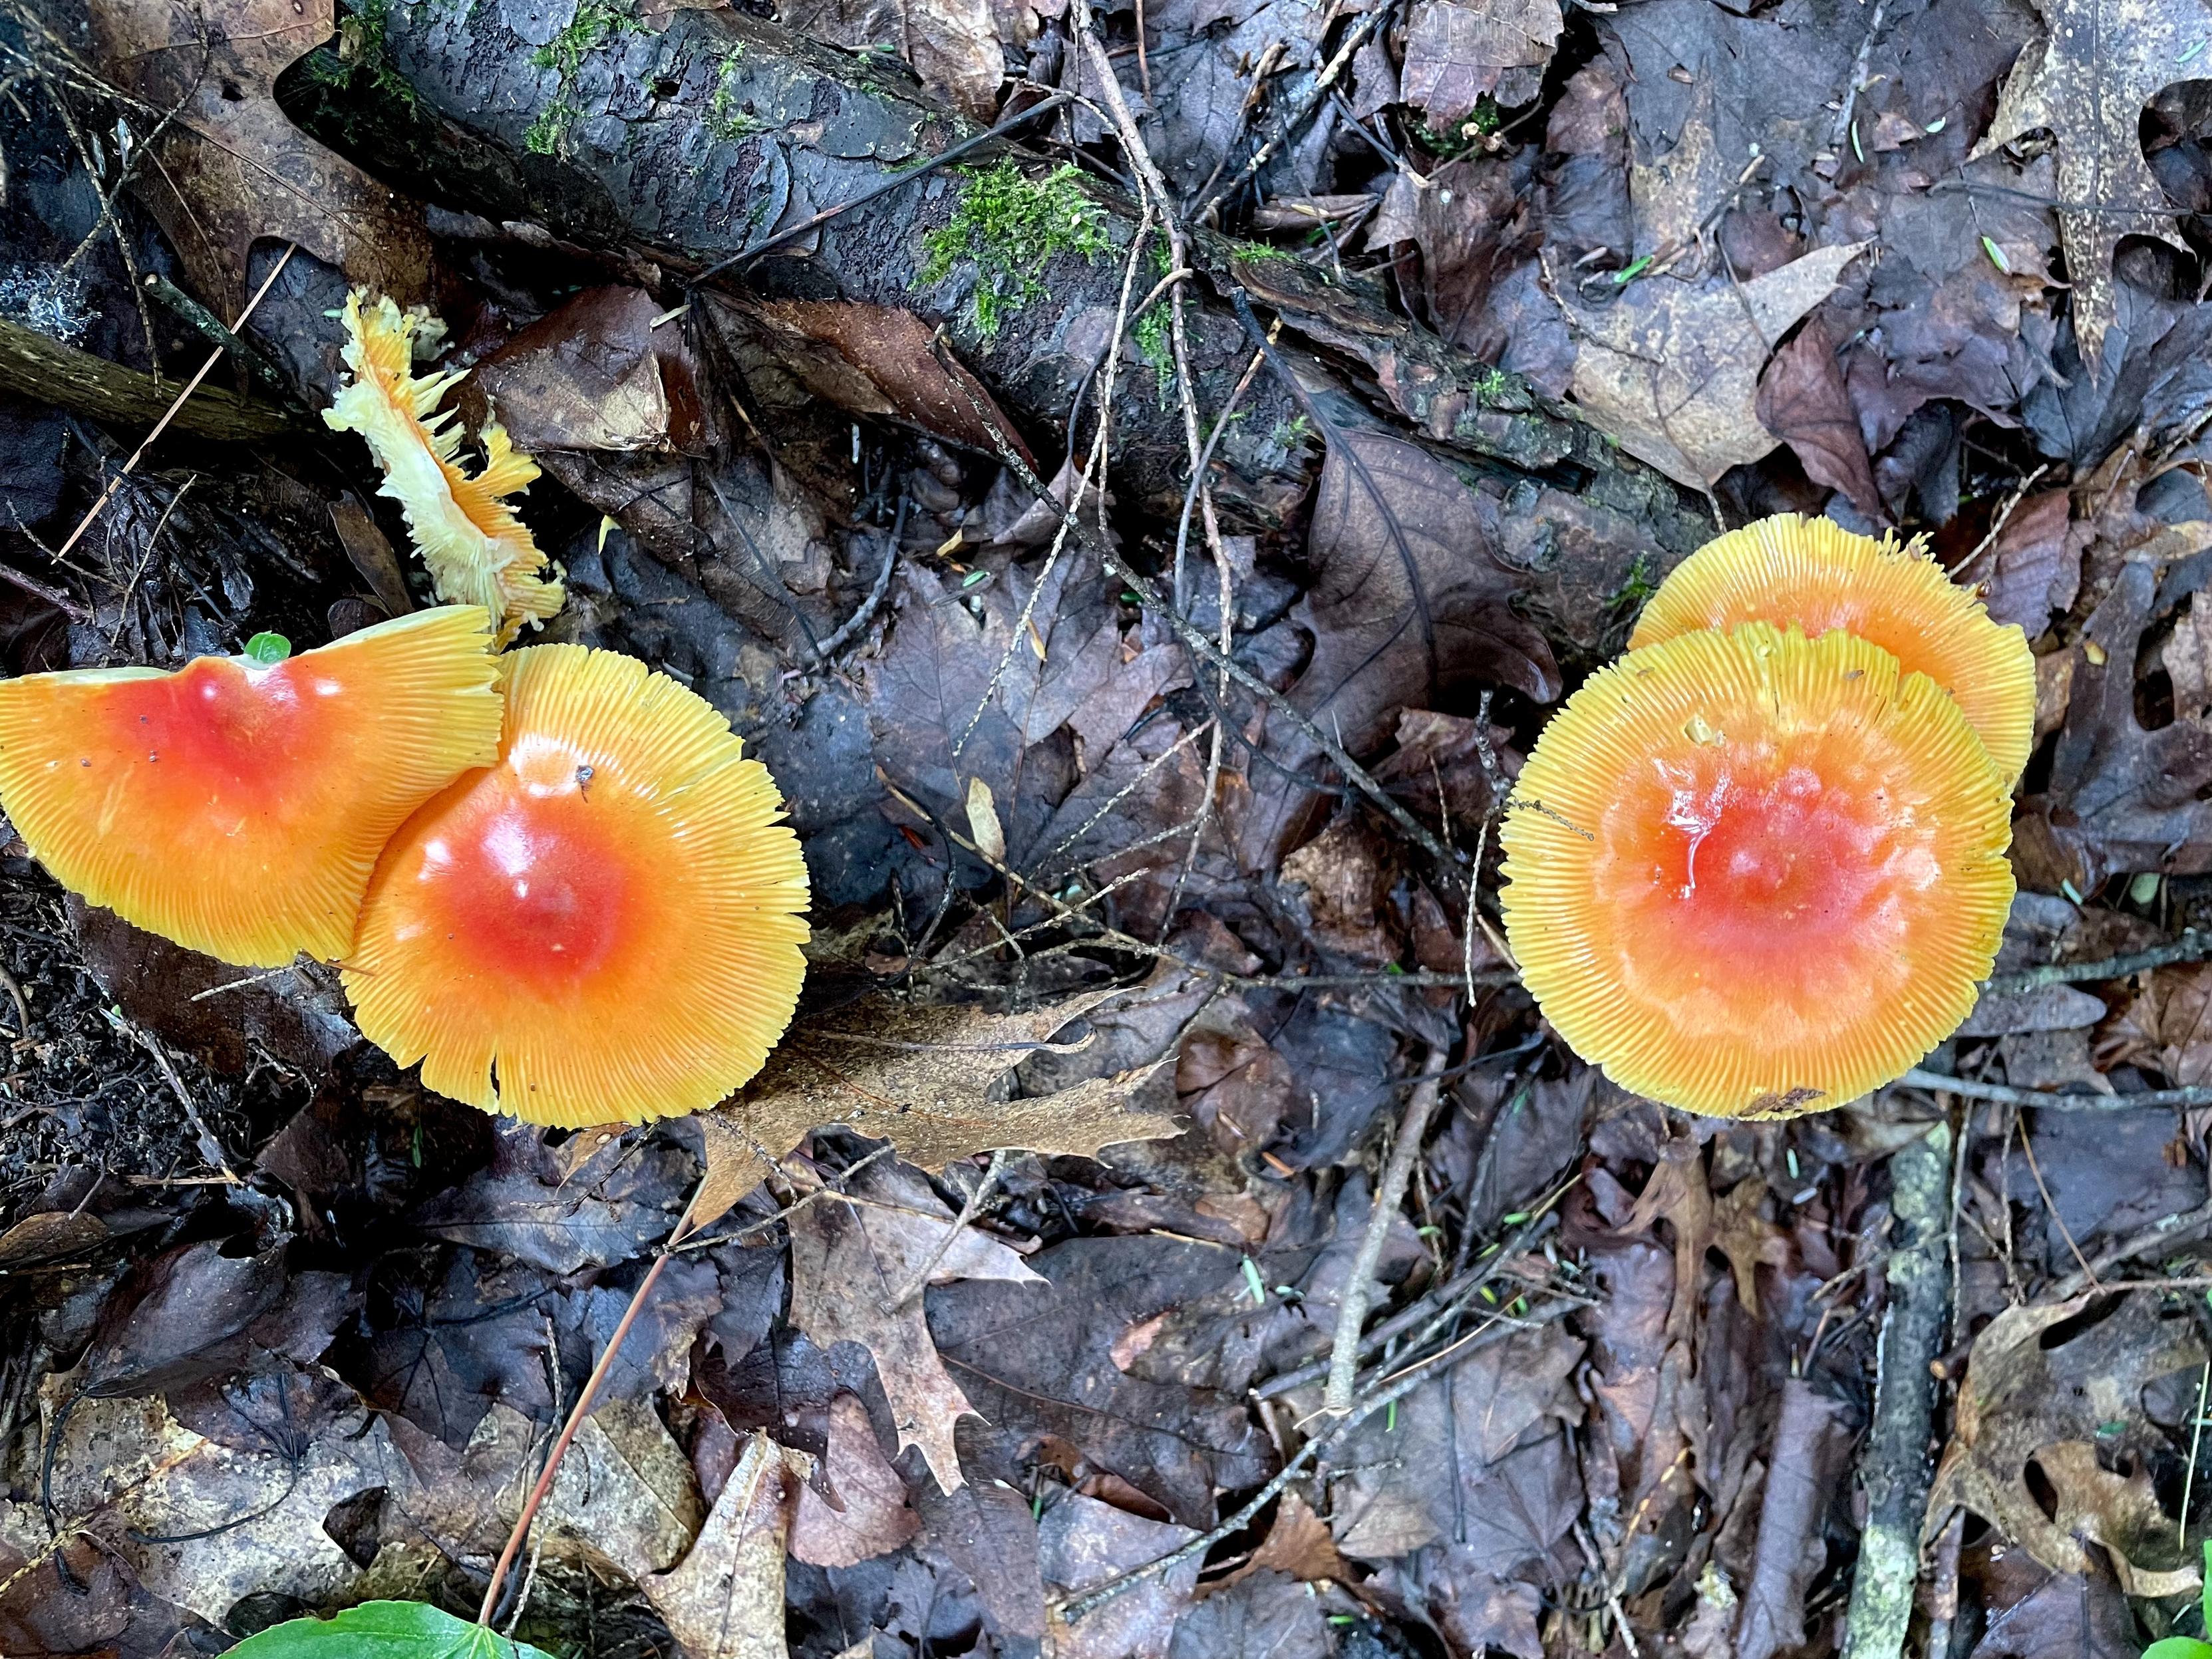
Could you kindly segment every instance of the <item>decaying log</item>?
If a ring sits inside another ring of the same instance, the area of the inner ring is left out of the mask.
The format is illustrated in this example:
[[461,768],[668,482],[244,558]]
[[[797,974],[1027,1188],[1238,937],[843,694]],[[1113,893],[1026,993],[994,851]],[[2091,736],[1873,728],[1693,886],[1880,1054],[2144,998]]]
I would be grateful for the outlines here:
[[[149,428],[160,420],[182,387],[182,381],[165,381],[59,341],[11,320],[0,318],[0,389],[127,428]],[[171,427],[180,433],[220,441],[252,441],[270,438],[295,422],[283,410],[204,384],[178,410]]]
[[[397,0],[345,21],[341,39],[303,58],[278,83],[279,101],[310,132],[406,191],[658,273],[672,304],[702,273],[911,167],[916,182],[797,241],[707,277],[705,284],[769,327],[826,303],[908,312],[945,337],[1039,454],[1059,453],[1109,337],[1137,210],[1109,187],[1086,178],[1083,188],[1103,211],[1113,257],[1054,253],[1036,274],[1044,289],[987,334],[967,302],[973,274],[963,264],[927,283],[927,238],[952,219],[971,174],[926,163],[979,129],[927,98],[895,58],[831,51],[742,12],[681,7],[627,13],[566,0]],[[1515,578],[1516,603],[1570,666],[1618,647],[1630,597],[1712,532],[1705,507],[1516,377],[1486,367],[1389,310],[1376,292],[1273,251],[1203,234],[1188,331],[1199,410],[1218,411],[1254,349],[1231,300],[1285,324],[1283,352],[1335,431],[1392,430],[1417,438],[1474,484],[1483,548]],[[1217,447],[1212,482],[1231,529],[1297,529],[1325,447],[1279,377],[1263,374]],[[1117,404],[1112,484],[1122,501],[1173,511],[1184,495],[1187,459],[1179,412],[1139,368]],[[1054,165],[1006,150],[1035,179]],[[1138,293],[1159,273],[1146,253]]]

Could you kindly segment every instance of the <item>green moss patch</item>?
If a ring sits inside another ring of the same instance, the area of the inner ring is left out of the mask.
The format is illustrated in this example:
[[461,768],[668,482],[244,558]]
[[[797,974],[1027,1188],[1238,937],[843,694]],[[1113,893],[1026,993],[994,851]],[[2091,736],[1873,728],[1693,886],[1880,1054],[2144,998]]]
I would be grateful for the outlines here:
[[1052,257],[1067,252],[1093,261],[1109,252],[1107,212],[1084,191],[1077,167],[1066,163],[1040,179],[1031,180],[1008,158],[987,169],[964,169],[965,187],[948,223],[926,237],[921,283],[935,284],[963,259],[973,264],[977,276],[968,313],[976,332],[987,340],[995,336],[1008,316],[1047,293],[1037,273]]

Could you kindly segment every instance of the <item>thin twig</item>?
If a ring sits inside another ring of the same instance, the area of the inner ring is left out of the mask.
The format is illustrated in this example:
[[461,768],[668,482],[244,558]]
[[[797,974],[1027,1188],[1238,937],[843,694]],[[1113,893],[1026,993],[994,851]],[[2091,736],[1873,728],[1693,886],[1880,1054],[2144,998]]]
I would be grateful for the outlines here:
[[[2099,1273],[2161,1246],[2169,1246],[2212,1226],[2212,1200],[2193,1210],[2169,1214],[2106,1249],[2091,1264]],[[2039,1299],[2052,1302],[2068,1299],[2091,1287],[2091,1279],[2079,1273],[2053,1284]],[[2101,1288],[2110,1291],[2184,1285],[2187,1280],[2160,1280],[2140,1283],[2101,1281]]]
[[[58,562],[67,555],[100,515],[113,495],[225,354],[219,347],[208,357],[73,530],[53,557]],[[263,282],[230,326],[234,335],[241,329],[285,268],[298,245],[289,241]]]
[[860,632],[878,607],[887,591],[897,560],[900,532],[905,521],[906,502],[902,497],[896,519],[888,539],[883,565],[872,587],[850,617],[830,636],[813,649],[817,662],[824,662]]
[[[2200,1373],[2200,1382],[2193,1416],[2190,1452],[2178,1522],[2178,1547],[2185,1565],[2187,1561],[2186,1537],[2190,1509],[2205,1414],[2208,1385],[2212,1385],[2212,1359],[2208,1359]],[[0,1441],[0,1449],[4,1449],[4,1441]]]
[[1448,1057],[1443,1047],[1431,1047],[1425,1058],[1420,1081],[1410,1094],[1394,1147],[1375,1193],[1367,1224],[1340,1297],[1322,1410],[1330,1416],[1341,1416],[1352,1409],[1360,1334],[1376,1286],[1375,1275],[1420,1151],[1423,1137],[1440,1094],[1439,1077]]
[[230,1169],[219,1140],[204,1120],[165,1047],[159,1039],[134,1023],[125,1021],[126,1030],[152,1057],[175,1096],[195,1133],[198,1148],[208,1164],[219,1172],[220,1185],[242,1185],[240,1177]]
[[1277,133],[1261,144],[1231,179],[1211,191],[1192,212],[1192,218],[1204,222],[1224,201],[1251,180],[1282,146],[1298,133],[1348,66],[1358,52],[1396,12],[1395,0],[1385,0],[1356,25],[1316,77],[1297,106],[1285,114]]
[[922,1291],[937,1267],[963,1231],[971,1223],[1000,1178],[1009,1152],[1002,1148],[993,1152],[988,1167],[950,1227],[946,1228],[928,1255],[896,1291],[884,1299],[880,1305],[885,1313],[896,1313]]
[[2110,1095],[2079,1090],[2047,1091],[1961,1079],[1914,1067],[1902,1074],[1893,1085],[1952,1093],[1961,1097],[2044,1109],[2096,1111],[2194,1108],[2212,1105],[2212,1085]]
[[[1442,1287],[1369,1330],[1360,1340],[1362,1358],[1419,1326],[1401,1352],[1419,1352],[1489,1285],[1501,1276],[1502,1265],[1521,1255],[1551,1221],[1551,1211],[1573,1184],[1572,1178],[1540,1200],[1517,1231],[1494,1251],[1488,1267],[1446,1291]],[[1325,1358],[1272,1377],[1251,1390],[1255,1398],[1264,1401],[1278,1398],[1328,1375],[1329,1360]]]
[[2091,1266],[2052,1199],[2040,1171],[2039,1165],[2033,1151],[2032,1137],[2022,1135],[2021,1146],[2046,1213],[2058,1231],[2091,1288],[2100,1288],[2094,1268]]
[[622,1346],[672,1255],[690,1230],[691,1218],[705,1185],[697,1183],[670,1235],[635,1292],[568,1418],[492,1571],[476,1623],[490,1629],[504,1582],[556,1478],[568,1448],[589,1413]]
[[2051,985],[2119,979],[2166,965],[2201,960],[2212,956],[2212,933],[2190,929],[2172,942],[2130,953],[2087,962],[2055,963],[1993,976],[1984,986],[1984,993],[2018,994]]

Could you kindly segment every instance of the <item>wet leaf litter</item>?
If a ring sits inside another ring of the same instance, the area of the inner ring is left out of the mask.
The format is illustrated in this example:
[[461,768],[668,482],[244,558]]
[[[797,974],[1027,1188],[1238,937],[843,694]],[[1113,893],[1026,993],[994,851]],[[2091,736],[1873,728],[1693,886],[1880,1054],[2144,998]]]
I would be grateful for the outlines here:
[[[894,1656],[898,1654],[2181,1656],[2202,1638],[2207,1308],[2203,568],[2207,24],[2186,6],[1884,5],[1030,7],[333,6],[262,16],[96,0],[82,13],[2,8],[0,320],[39,344],[0,368],[0,1650]],[[1644,817],[1564,787],[1576,734],[1666,775]],[[1874,553],[1929,609],[1791,565],[1779,525]],[[1595,964],[1571,941],[1577,902],[1638,920]],[[1725,532],[1768,542],[1765,563],[1698,552]]]

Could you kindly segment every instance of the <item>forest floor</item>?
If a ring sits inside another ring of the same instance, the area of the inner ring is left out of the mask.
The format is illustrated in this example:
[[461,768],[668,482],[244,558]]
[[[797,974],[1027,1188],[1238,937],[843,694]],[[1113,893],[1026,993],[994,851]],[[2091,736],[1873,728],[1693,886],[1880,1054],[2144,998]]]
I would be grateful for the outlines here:
[[[491,1612],[502,1631],[567,1656],[1517,1659],[2127,1659],[2198,1620],[2212,1473],[2199,1468],[2212,1331],[2212,612],[2194,604],[2212,568],[2212,14],[2200,0],[754,0],[741,15],[629,0],[0,1],[0,665],[169,666],[274,629],[304,649],[429,599],[404,524],[358,439],[325,428],[349,284],[428,305],[444,321],[471,431],[491,408],[545,470],[520,507],[570,596],[541,635],[630,652],[707,696],[775,773],[805,848],[817,903],[797,1046],[904,1030],[912,1047],[833,1069],[848,1098],[766,1088],[701,1119],[552,1133],[443,1100],[359,1039],[327,967],[250,975],[167,945],[66,896],[0,827],[0,1656],[210,1654],[283,1620],[383,1597],[476,1615],[530,1486],[597,1365],[605,1378]],[[1917,535],[2037,652],[2037,743],[2014,819],[2019,897],[1991,987],[1926,1068],[1953,1079],[1778,1124],[1693,1119],[1624,1094],[1550,1033],[1501,950],[1495,822],[1521,756],[1700,531],[1790,510]],[[212,345],[217,399],[136,452]],[[1348,1413],[1323,1399],[1331,1345],[1365,1318]],[[1034,111],[1011,139],[931,164],[946,140]],[[819,228],[807,221],[918,160],[910,182]],[[26,331],[120,369],[29,362]],[[1373,1202],[1401,1140],[1412,1168],[1402,1205]],[[1381,1285],[1346,1297],[1367,1244]]]

